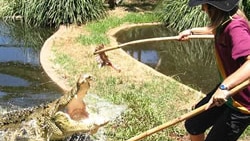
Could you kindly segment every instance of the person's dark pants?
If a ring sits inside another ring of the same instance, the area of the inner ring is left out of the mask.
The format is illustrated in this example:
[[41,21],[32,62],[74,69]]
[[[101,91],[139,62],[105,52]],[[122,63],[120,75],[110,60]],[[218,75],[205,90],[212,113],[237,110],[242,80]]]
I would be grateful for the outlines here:
[[[194,117],[187,120],[186,119],[185,126],[187,131],[192,135],[198,135],[204,133],[208,128],[212,127],[205,140],[206,141],[236,141],[244,131],[250,123],[250,115],[241,113],[228,107],[228,106],[224,104],[223,106],[217,107],[216,106]],[[217,89],[215,89],[211,92],[196,105],[195,108],[199,107],[207,103],[215,91]]]

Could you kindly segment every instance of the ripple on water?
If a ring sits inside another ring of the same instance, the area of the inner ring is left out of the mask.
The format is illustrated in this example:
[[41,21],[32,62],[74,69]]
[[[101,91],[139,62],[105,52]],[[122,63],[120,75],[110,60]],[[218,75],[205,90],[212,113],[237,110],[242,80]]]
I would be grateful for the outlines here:
[[1,77],[0,81],[0,85],[3,86],[29,86],[30,84],[29,82],[21,78],[16,77],[9,75],[0,73],[0,79]]

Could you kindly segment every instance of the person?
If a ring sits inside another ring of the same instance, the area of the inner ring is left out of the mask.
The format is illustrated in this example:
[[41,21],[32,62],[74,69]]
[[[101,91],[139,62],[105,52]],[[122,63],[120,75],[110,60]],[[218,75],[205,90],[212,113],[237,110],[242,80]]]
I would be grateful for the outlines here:
[[[199,107],[205,104],[207,104],[206,110],[200,114],[185,121],[185,127],[192,141],[236,141],[241,135],[250,123],[250,86],[248,86],[244,89],[233,95],[229,93],[230,90],[246,80],[250,79],[250,29],[248,21],[245,15],[238,7],[239,0],[190,0],[188,5],[192,7],[194,6],[201,5],[202,9],[208,16],[210,20],[210,24],[208,26],[189,29],[179,33],[179,40],[183,41],[188,39],[189,35],[196,34],[214,34],[215,54],[218,68],[221,78],[221,83],[203,99],[196,104],[195,108]],[[209,129],[210,129],[207,135],[203,134]]]

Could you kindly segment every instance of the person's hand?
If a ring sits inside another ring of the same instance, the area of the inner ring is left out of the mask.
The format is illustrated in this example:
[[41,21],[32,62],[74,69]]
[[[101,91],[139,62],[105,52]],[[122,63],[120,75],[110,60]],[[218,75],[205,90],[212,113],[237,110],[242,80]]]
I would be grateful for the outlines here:
[[190,39],[187,37],[193,34],[192,33],[191,29],[187,29],[189,30],[185,30],[179,33],[178,38],[178,40],[182,41]]
[[222,90],[218,88],[209,101],[207,107],[205,108],[206,110],[214,106],[222,106],[226,101],[227,103],[227,100],[229,96],[229,91],[227,90]]

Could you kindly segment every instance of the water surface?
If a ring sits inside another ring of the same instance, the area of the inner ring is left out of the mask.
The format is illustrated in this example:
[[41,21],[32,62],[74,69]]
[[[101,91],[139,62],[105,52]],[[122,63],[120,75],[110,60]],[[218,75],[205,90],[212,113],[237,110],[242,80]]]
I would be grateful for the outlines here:
[[[142,43],[128,46],[123,48],[126,52],[136,59],[143,63],[168,76],[172,77],[177,80],[195,89],[206,93],[216,86],[219,81],[219,77],[216,66],[213,51],[213,39],[192,39],[194,40],[186,41],[182,42],[174,40],[168,41],[162,41]],[[178,35],[178,33],[164,26],[160,25],[148,25],[144,26],[139,26],[119,31],[115,36],[119,43],[125,43],[130,41],[149,38],[162,37],[174,36]]]
[[62,90],[53,82],[50,79],[45,73],[41,67],[39,57],[41,48],[46,39],[54,33],[54,29],[44,28],[35,28],[23,25],[19,22],[11,23],[7,23],[0,21],[0,82],[0,109],[7,111],[19,108],[23,108],[38,105],[42,103],[46,103],[57,98],[62,94]]

